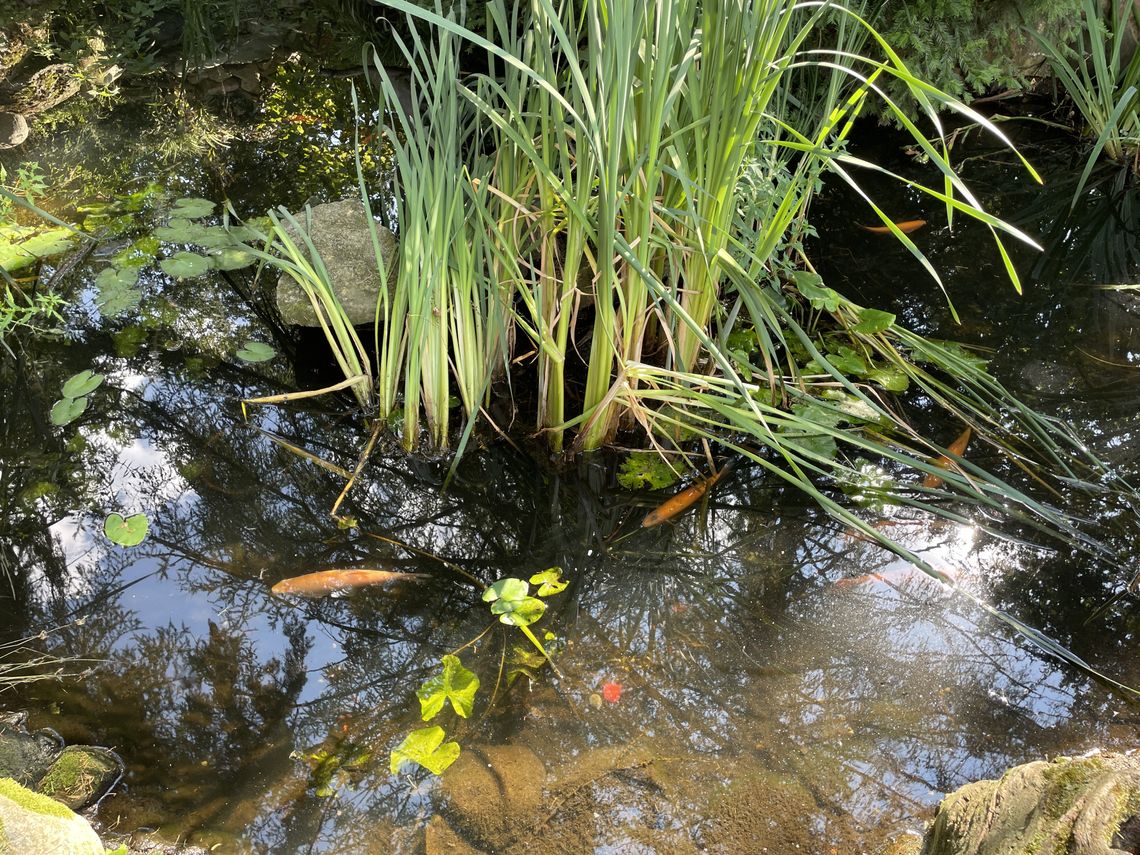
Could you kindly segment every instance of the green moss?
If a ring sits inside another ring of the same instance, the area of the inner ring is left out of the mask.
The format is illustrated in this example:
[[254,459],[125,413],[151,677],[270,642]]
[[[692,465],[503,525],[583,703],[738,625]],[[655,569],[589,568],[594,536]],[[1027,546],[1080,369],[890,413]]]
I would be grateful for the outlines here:
[[1104,770],[1104,764],[1097,758],[1088,758],[1076,760],[1061,758],[1046,769],[1043,774],[1048,786],[1044,801],[1045,813],[1048,818],[1055,819],[1062,816],[1069,811],[1077,798],[1087,791],[1090,780]]
[[65,806],[51,798],[32,791],[22,786],[10,778],[0,778],[0,796],[7,798],[24,808],[35,813],[67,819],[74,816],[73,812]]

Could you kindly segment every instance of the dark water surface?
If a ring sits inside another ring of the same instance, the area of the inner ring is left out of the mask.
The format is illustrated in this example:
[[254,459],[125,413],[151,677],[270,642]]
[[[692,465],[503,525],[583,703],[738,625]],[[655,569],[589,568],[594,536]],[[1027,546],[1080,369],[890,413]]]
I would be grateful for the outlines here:
[[[346,530],[328,516],[344,479],[274,445],[258,427],[349,469],[367,439],[345,400],[327,399],[316,408],[251,408],[245,420],[238,400],[312,385],[291,366],[320,360],[320,341],[295,339],[266,325],[265,305],[218,278],[176,282],[150,269],[139,313],[105,321],[92,308],[90,287],[80,291],[61,340],[24,343],[17,363],[5,357],[0,395],[0,498],[5,518],[0,558],[13,581],[1,604],[9,638],[49,630],[44,649],[97,662],[84,678],[31,684],[0,696],[72,741],[113,746],[128,764],[125,789],[102,804],[100,818],[122,830],[150,827],[228,852],[416,852],[439,851],[452,833],[481,848],[510,852],[869,852],[889,836],[920,828],[943,793],[1014,764],[1052,755],[1136,746],[1139,711],[1118,694],[1057,663],[765,477],[743,467],[702,508],[673,524],[621,538],[660,497],[621,490],[604,459],[556,476],[500,442],[466,456],[448,490],[441,491],[448,464],[379,448],[341,509],[360,523]],[[1039,408],[1074,420],[1099,452],[1135,472],[1140,339],[1131,295],[1090,286],[1136,280],[1134,224],[1106,182],[1089,217],[1110,226],[1056,226],[1069,198],[1062,186],[1038,192],[986,146],[962,147],[967,173],[996,209],[1039,236],[1058,231],[1047,256],[1017,251],[1026,294],[1012,294],[984,229],[938,227],[938,207],[899,190],[879,190],[892,214],[932,222],[914,237],[943,272],[964,324],[951,325],[940,294],[899,246],[855,228],[870,215],[836,190],[825,191],[813,209],[828,283],[931,333],[993,348],[995,373]],[[1120,571],[1069,553],[989,538],[968,525],[896,518],[890,533],[936,564],[955,567],[971,591],[1050,633],[1118,680],[1140,686],[1135,600],[1085,621],[1128,580]],[[494,710],[484,715],[492,688],[525,640],[494,622],[474,588],[439,563],[369,536],[371,532],[441,555],[485,582],[560,565],[571,583],[536,628],[553,633],[559,676],[544,668],[499,690]],[[472,721],[443,721],[465,752],[444,778],[388,773],[388,751],[421,722],[414,690],[448,653],[480,637],[458,654],[484,683]],[[359,564],[431,573],[431,581],[312,601],[271,596],[274,581],[314,570]],[[252,172],[197,172],[191,162],[166,179],[180,194],[216,196],[239,187],[244,210],[303,202],[272,182],[256,185],[257,145],[235,143],[227,160]],[[90,366],[108,377],[80,422],[54,429],[46,419],[63,379]],[[133,550],[111,546],[99,531],[108,511],[148,513],[151,535]],[[247,338],[276,342],[283,356],[259,366],[233,357]],[[1026,137],[1030,154],[1061,176],[1070,164]],[[104,264],[96,256],[77,273],[87,283]],[[621,684],[617,702],[599,699],[604,684]],[[1133,520],[1120,520],[1119,543],[1135,537]]]

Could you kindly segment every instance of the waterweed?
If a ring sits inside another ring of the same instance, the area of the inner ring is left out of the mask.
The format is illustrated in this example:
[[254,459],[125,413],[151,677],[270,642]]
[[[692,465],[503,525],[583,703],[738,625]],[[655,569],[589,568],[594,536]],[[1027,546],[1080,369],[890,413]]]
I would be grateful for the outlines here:
[[[482,599],[490,604],[490,611],[502,624],[517,627],[541,656],[528,655],[526,650],[515,649],[506,676],[508,686],[519,676],[533,677],[533,671],[545,661],[558,674],[557,669],[546,648],[530,628],[546,612],[546,603],[541,599],[561,593],[568,585],[559,566],[531,575],[529,582],[513,577],[502,578],[484,589]],[[451,653],[441,657],[439,671],[426,679],[416,691],[423,721],[430,721],[450,706],[453,714],[465,720],[470,718],[481,682],[476,674],[464,666],[458,655]],[[447,740],[447,733],[441,725],[432,725],[411,731],[390,753],[390,772],[397,775],[407,764],[418,765],[437,775],[441,774],[460,756],[460,743]],[[493,707],[498,688],[497,682],[484,714]],[[489,631],[490,627],[459,650],[471,646]],[[500,662],[498,673],[501,680],[505,662]],[[531,596],[531,585],[536,585],[535,596]],[[555,637],[548,631],[547,641]]]

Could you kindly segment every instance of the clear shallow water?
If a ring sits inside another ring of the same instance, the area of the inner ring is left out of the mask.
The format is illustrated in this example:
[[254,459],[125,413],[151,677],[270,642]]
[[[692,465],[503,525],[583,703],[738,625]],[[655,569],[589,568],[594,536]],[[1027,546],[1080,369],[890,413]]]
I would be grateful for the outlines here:
[[[269,339],[306,362],[312,341],[295,342],[266,326],[258,306],[218,279],[175,283],[157,274],[146,277],[142,316],[103,322],[82,300],[71,313],[65,340],[31,345],[6,371],[0,405],[6,564],[15,580],[3,617],[12,637],[58,627],[44,644],[58,654],[103,660],[82,680],[35,684],[0,698],[70,740],[114,746],[129,767],[124,791],[103,803],[100,817],[123,830],[152,826],[228,852],[410,852],[442,846],[448,834],[500,851],[615,852],[868,852],[889,835],[918,828],[944,792],[1039,756],[1135,746],[1140,713],[1120,696],[1056,663],[755,471],[742,467],[703,507],[668,526],[623,537],[660,498],[623,492],[602,459],[557,476],[499,444],[467,456],[449,490],[440,492],[447,464],[379,450],[346,502],[361,528],[345,531],[327,516],[343,479],[274,446],[257,426],[351,469],[365,438],[346,401],[327,400],[319,410],[253,409],[245,422],[238,399],[310,385],[284,359],[249,367],[232,356],[246,337]],[[1072,418],[1129,466],[1135,394],[1131,305],[1086,287],[1114,261],[1069,259],[1050,281],[1027,281],[1023,299],[1000,283],[997,257],[969,229],[918,233],[947,278],[964,323],[951,327],[936,291],[901,253],[853,227],[863,214],[828,191],[815,208],[833,279],[937,333],[993,347],[998,375],[1043,408]],[[977,594],[1049,632],[1119,680],[1140,686],[1134,603],[1085,621],[1122,583],[1119,572],[1070,554],[987,538],[968,526],[894,518],[891,533],[935,563],[954,567]],[[482,714],[501,666],[521,641],[494,624],[473,587],[437,563],[368,536],[371,531],[446,557],[485,581],[560,565],[571,582],[538,626],[555,634],[560,677],[545,669],[500,691],[493,712]],[[444,779],[388,774],[387,752],[420,723],[414,690],[438,661],[491,628],[459,654],[484,682],[472,722],[444,722],[465,753]],[[432,581],[315,602],[273,597],[268,588],[280,578],[354,562],[431,573]],[[62,380],[88,366],[108,376],[78,424],[52,429],[45,418]],[[132,551],[109,546],[98,530],[109,510],[148,512],[151,536]],[[1017,183],[994,207],[1010,215],[1035,199]],[[1006,165],[979,158],[982,186],[1005,187]],[[905,194],[894,199],[900,218],[933,214]],[[596,700],[606,682],[622,685],[617,703]],[[186,180],[179,191],[211,196],[214,185]]]

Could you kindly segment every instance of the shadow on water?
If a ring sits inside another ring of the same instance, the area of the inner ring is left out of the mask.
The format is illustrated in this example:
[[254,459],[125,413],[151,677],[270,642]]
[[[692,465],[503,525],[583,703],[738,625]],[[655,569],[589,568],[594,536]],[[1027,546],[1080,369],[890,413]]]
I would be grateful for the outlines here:
[[[245,339],[272,336],[250,302],[219,278],[179,282],[147,277],[140,320],[101,320],[82,289],[62,341],[25,341],[0,386],[1,560],[14,584],[3,605],[12,636],[53,628],[52,653],[103,660],[85,679],[32,684],[3,696],[70,740],[114,746],[128,764],[127,788],[101,806],[101,819],[124,830],[150,827],[231,852],[415,852],[459,838],[495,852],[579,852],[854,852],[921,824],[943,792],[1039,756],[1135,745],[1137,711],[1117,695],[1049,659],[755,471],[742,468],[696,514],[619,539],[660,499],[617,489],[605,460],[559,476],[498,445],[467,455],[447,492],[441,490],[447,464],[383,449],[374,456],[342,510],[360,526],[342,529],[327,515],[343,479],[281,449],[254,428],[263,428],[342,467],[352,468],[364,437],[347,401],[327,400],[318,409],[255,409],[244,422],[238,399],[293,389],[297,375],[284,359],[250,367],[231,356]],[[917,237],[944,271],[965,323],[952,329],[938,296],[903,255],[885,262],[880,239],[853,228],[861,215],[833,189],[816,206],[835,286],[893,311],[922,330],[991,347],[1000,376],[1046,410],[1066,416],[1134,469],[1134,306],[1119,292],[1093,291],[1074,264],[1061,280],[1027,282],[1024,299],[998,291],[999,263],[978,264],[980,235],[931,227]],[[1035,623],[1123,682],[1140,685],[1136,613],[1131,602],[1084,621],[1122,585],[1118,573],[1071,555],[983,536],[969,526],[894,516],[891,533],[990,602]],[[368,536],[378,533],[446,558],[485,582],[560,565],[571,583],[537,627],[553,632],[560,678],[546,669],[501,688],[495,711],[447,725],[465,752],[442,778],[388,774],[388,751],[420,723],[414,690],[447,653],[488,632],[460,654],[489,690],[508,666],[518,640],[493,621],[472,585],[432,560]],[[339,566],[377,566],[432,574],[431,581],[319,600],[274,597],[269,587],[281,578]],[[89,366],[108,377],[81,421],[60,430],[45,419],[62,379]],[[109,510],[148,513],[152,532],[137,549],[113,548],[99,532]],[[1001,191],[1011,165],[978,155],[975,180]],[[1028,188],[994,200],[998,214],[1027,210]],[[905,196],[896,200],[899,217],[938,216]]]

